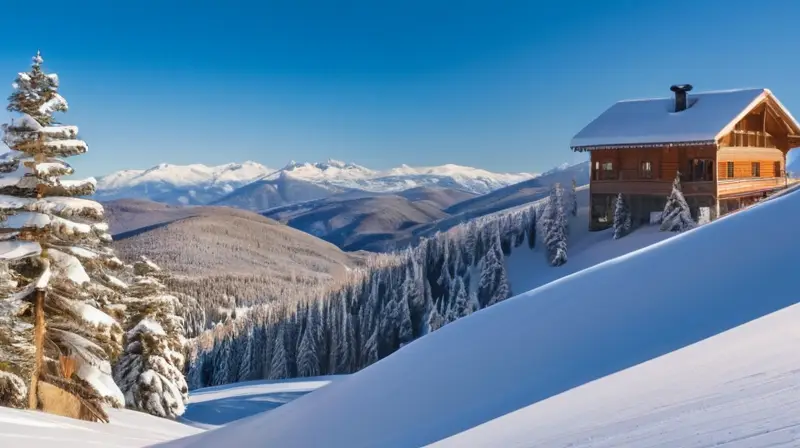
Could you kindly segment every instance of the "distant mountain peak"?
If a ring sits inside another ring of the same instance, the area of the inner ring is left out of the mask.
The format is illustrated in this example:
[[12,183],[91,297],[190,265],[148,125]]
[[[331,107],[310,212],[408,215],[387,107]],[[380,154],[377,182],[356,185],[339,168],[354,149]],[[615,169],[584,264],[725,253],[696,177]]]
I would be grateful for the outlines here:
[[[494,173],[481,169],[452,164],[424,167],[413,167],[406,164],[387,170],[373,170],[357,164],[334,159],[328,159],[323,162],[300,162],[292,160],[279,170],[270,169],[254,161],[211,166],[201,164],[177,165],[162,163],[147,170],[128,170],[115,172],[99,179],[97,196],[101,201],[125,197],[132,198],[146,198],[161,202],[202,204],[223,203],[240,188],[253,184],[251,188],[241,190],[243,195],[261,194],[255,183],[266,185],[275,182],[275,188],[289,180],[293,181],[291,189],[280,192],[280,206],[317,196],[345,191],[360,191],[372,193],[398,192],[419,187],[449,188],[477,194],[484,194],[497,189],[532,178],[535,174],[523,173]],[[238,205],[249,201],[241,201],[231,204]]]

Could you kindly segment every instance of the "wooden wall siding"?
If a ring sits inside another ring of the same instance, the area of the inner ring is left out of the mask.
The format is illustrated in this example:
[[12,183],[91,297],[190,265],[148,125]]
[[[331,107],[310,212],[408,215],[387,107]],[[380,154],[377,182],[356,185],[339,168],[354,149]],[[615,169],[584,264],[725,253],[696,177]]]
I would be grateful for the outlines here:
[[[641,177],[640,169],[642,162],[647,161],[651,163],[652,167],[652,180],[658,180],[659,176],[659,165],[661,153],[661,149],[657,148],[644,148],[640,149],[598,150],[591,152],[591,164],[593,172],[599,164],[602,168],[602,163],[612,162],[614,169],[614,179],[619,180],[646,180]],[[593,173],[592,179],[597,179]]]
[[[725,147],[719,149],[718,156],[718,167],[719,179],[728,179],[727,162],[734,162],[734,176],[737,178],[752,178],[752,169],[751,162],[760,162],[760,177],[782,177],[785,166],[785,155],[780,149],[766,148],[755,148]],[[775,166],[776,161],[779,165],[779,171],[776,173]]]
[[729,179],[720,181],[718,186],[719,196],[722,197],[741,194],[743,193],[752,192],[755,194],[785,186],[785,179],[772,177],[772,178]]
[[663,148],[661,154],[661,162],[659,174],[660,179],[674,179],[678,170],[680,157],[679,156],[679,148]]
[[679,168],[683,170],[687,169],[689,160],[694,158],[711,159],[716,158],[716,145],[706,145],[705,146],[689,147],[676,146],[672,147],[636,148],[595,150],[590,152],[591,167],[593,171],[592,179],[600,179],[593,174],[597,166],[610,161],[614,167],[613,180],[643,180],[640,175],[641,162],[647,161],[651,162],[653,175],[652,180],[673,180]]
[[[653,195],[666,197],[671,191],[672,185],[672,181],[662,180],[658,181],[636,180],[630,180],[626,181],[601,181],[591,182],[591,194],[617,194],[621,193],[625,195]],[[681,185],[685,196],[704,195],[716,195],[716,182],[683,182]]]
[[718,159],[720,162],[735,161],[784,161],[785,155],[781,150],[773,148],[755,148],[749,147],[745,148],[741,147],[721,147],[718,152]]

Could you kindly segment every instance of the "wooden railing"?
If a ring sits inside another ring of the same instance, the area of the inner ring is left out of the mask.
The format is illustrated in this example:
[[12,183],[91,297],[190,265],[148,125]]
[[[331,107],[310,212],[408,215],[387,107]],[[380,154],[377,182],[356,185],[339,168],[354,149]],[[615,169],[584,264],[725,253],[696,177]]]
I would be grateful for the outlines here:
[[751,131],[733,130],[732,137],[731,146],[742,147],[752,147],[775,148],[776,146],[773,137],[767,133],[759,131]]
[[772,177],[768,178],[745,178],[723,179],[719,181],[719,196],[740,194],[750,192],[757,192],[770,190],[786,186],[788,183],[786,177]]
[[[645,177],[644,172],[634,169],[622,169],[624,170],[602,171],[603,170],[598,171],[594,174],[593,181],[639,181],[646,182],[650,181],[663,182],[667,181],[672,182],[674,178],[664,179],[659,177],[659,173],[653,171],[649,172],[651,177]],[[690,173],[681,173],[681,182],[713,182],[713,178],[709,179],[692,179]]]

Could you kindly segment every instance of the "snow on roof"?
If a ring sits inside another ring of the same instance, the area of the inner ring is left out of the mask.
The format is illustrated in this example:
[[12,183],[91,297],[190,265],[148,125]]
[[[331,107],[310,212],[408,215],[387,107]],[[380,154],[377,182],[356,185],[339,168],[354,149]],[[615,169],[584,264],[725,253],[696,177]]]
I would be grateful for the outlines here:
[[697,93],[688,95],[689,108],[680,112],[674,112],[674,97],[618,101],[574,136],[570,144],[573,149],[578,148],[669,143],[697,143],[702,142],[713,143],[742,117],[758,104],[765,96],[771,96],[775,102],[786,114],[794,125],[800,128],[797,122],[768,89],[756,88]]

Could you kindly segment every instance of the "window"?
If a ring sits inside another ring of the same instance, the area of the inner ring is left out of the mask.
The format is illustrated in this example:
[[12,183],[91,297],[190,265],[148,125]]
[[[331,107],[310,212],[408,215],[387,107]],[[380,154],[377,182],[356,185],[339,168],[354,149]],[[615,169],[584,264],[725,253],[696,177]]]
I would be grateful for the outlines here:
[[652,163],[649,161],[642,161],[640,165],[640,177],[643,178],[648,179],[652,179]]
[[751,165],[751,171],[752,177],[760,177],[760,162],[752,162]]
[[727,163],[727,177],[729,178],[733,178],[735,177],[734,172],[734,162],[730,161],[728,162]]
[[702,159],[692,159],[690,162],[689,181],[714,181],[714,160]]
[[781,171],[781,162],[779,161],[775,161],[774,164],[774,177],[783,177],[783,173]]
[[607,161],[602,163],[601,168],[602,168],[601,173],[601,180],[613,180],[615,176],[614,175],[613,162]]

